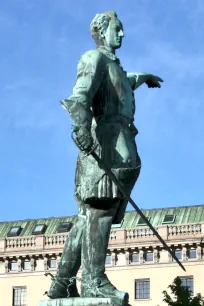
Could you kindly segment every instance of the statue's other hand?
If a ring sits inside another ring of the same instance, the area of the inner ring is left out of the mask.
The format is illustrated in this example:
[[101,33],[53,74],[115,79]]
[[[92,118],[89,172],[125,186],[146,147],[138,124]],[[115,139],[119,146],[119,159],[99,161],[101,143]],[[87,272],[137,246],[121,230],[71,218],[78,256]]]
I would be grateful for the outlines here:
[[150,74],[148,74],[147,77],[147,81],[145,83],[147,84],[148,88],[153,88],[158,87],[156,88],[161,88],[161,86],[160,82],[164,82],[163,81],[160,77]]
[[86,151],[87,150],[91,149],[91,148],[93,144],[93,139],[91,135],[91,132],[85,128],[83,127],[81,127],[77,133],[77,138],[76,136],[79,145],[82,149]]

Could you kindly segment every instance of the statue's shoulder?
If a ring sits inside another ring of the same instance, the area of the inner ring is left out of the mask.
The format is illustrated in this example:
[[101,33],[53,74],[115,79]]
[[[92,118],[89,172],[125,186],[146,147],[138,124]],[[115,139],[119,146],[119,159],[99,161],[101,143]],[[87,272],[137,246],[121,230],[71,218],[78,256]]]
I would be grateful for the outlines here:
[[103,62],[104,58],[104,57],[103,53],[98,50],[99,49],[93,49],[95,50],[90,50],[86,52],[80,57],[80,61],[81,61],[88,64],[88,63],[97,65],[98,64],[102,62]]

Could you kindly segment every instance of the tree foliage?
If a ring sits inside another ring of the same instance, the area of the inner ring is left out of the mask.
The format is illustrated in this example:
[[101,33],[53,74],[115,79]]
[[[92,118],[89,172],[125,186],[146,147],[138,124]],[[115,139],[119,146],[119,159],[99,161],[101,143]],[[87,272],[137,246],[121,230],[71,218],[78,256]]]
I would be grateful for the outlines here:
[[204,298],[200,295],[202,294],[197,294],[197,295],[193,297],[191,294],[191,293],[187,287],[182,286],[182,283],[180,278],[179,277],[175,278],[172,284],[167,287],[170,288],[173,298],[166,292],[168,291],[163,291],[164,297],[163,301],[167,303],[170,306],[204,306]]

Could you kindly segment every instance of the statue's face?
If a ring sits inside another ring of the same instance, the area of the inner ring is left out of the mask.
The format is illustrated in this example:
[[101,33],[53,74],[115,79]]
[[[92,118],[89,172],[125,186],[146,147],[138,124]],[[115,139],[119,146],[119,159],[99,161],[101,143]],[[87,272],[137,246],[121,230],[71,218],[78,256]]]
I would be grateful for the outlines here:
[[124,38],[123,26],[119,19],[115,18],[110,20],[108,27],[106,31],[103,35],[104,43],[105,46],[114,50],[119,48],[121,47],[123,36]]

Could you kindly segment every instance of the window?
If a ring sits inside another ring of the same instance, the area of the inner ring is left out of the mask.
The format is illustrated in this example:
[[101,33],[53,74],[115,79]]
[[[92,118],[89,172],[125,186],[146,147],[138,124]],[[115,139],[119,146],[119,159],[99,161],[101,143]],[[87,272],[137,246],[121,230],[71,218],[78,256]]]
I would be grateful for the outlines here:
[[167,224],[174,223],[175,219],[176,216],[171,214],[167,214],[167,216],[166,214],[163,220],[162,224]]
[[59,233],[63,232],[67,232],[71,229],[72,225],[72,223],[70,222],[64,222],[66,223],[61,223],[58,228],[57,231]]
[[[137,226],[143,226],[147,225],[145,221],[144,221],[142,217],[140,217],[139,222],[138,220]],[[149,220],[147,221],[150,221],[150,217],[145,217]]]
[[193,281],[193,276],[188,276],[190,277],[180,277],[182,286],[188,288],[190,293],[192,294],[190,295],[194,295],[194,290],[193,286],[194,288]]
[[139,263],[139,253],[133,253],[131,256],[131,262],[134,263]]
[[111,255],[107,255],[106,257],[106,261],[105,264],[111,264],[112,260],[111,259]]
[[24,270],[31,270],[31,265],[30,261],[26,260],[25,262],[24,260]]
[[138,279],[140,280],[135,280],[135,299],[150,299],[150,280],[148,279]]
[[26,302],[27,298],[27,291],[26,287],[14,287],[13,290],[13,306],[27,306]]
[[50,259],[50,268],[57,268],[57,260],[55,259]]
[[34,235],[40,234],[44,233],[46,226],[45,224],[40,224],[36,225],[32,233]]
[[153,261],[153,252],[147,252],[144,254],[144,258],[146,262],[147,262]]
[[177,250],[175,251],[175,255],[179,261],[180,260],[182,259],[182,254],[181,250]]
[[197,257],[196,249],[189,249],[187,255],[188,253],[188,258],[191,259],[193,259]]
[[17,262],[11,262],[10,267],[11,267],[11,271],[17,271],[18,269],[18,267]]
[[16,227],[11,227],[7,235],[9,237],[18,236],[20,234],[21,228],[20,226],[14,226]]

